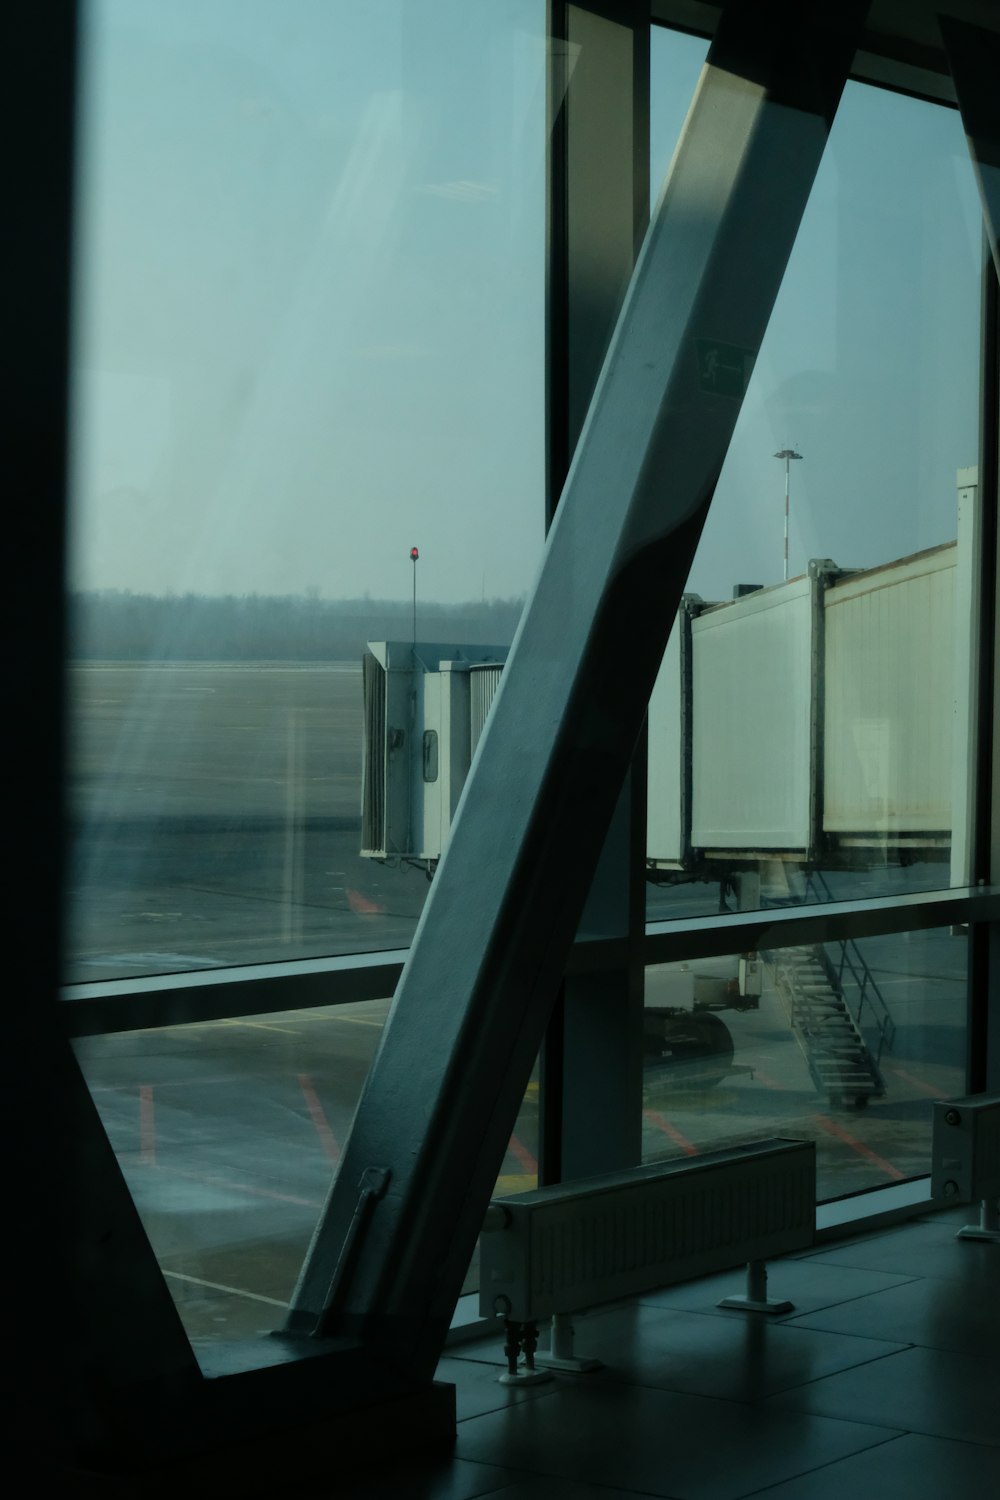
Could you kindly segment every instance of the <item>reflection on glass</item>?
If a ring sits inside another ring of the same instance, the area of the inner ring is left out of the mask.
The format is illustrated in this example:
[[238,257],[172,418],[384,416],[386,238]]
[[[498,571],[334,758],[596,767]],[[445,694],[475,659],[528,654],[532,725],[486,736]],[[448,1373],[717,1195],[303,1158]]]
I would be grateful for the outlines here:
[[[743,406],[650,707],[648,861],[648,915],[666,918],[766,905],[863,898],[968,883],[969,763],[973,552],[977,507],[980,208],[958,113],[854,84],[848,84],[762,347],[753,360]],[[669,113],[691,72],[691,42],[658,32],[653,39],[653,174],[665,171],[674,127]]]
[[[76,1043],[77,1054],[98,1109],[187,1332],[194,1341],[249,1338],[280,1328],[306,1252],[351,1127],[354,1112],[389,1010],[388,1000],[97,1037]],[[537,1081],[530,1083],[496,1186],[501,1195],[537,1185]]]
[[81,979],[405,945],[427,892],[425,872],[397,859],[361,861],[362,658],[367,640],[509,643],[543,538],[545,7],[541,0],[469,8],[462,0],[353,6],[185,0],[166,6],[95,0],[89,10],[81,93],[81,187],[73,384],[72,629],[68,690],[73,740],[71,802],[77,838],[71,886],[71,976]]
[[965,1093],[967,941],[949,928],[647,968],[645,992],[644,1161],[691,1154],[778,1135],[816,1141],[819,1199],[825,1200],[927,1174],[930,1169],[931,1101]]

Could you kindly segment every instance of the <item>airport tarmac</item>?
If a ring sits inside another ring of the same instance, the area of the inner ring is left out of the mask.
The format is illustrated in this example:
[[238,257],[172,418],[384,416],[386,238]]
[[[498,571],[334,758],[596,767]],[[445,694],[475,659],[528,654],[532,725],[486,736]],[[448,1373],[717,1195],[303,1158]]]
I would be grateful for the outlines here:
[[[83,666],[71,672],[74,744],[70,799],[76,837],[70,877],[70,975],[78,981],[407,945],[429,886],[422,870],[363,861],[359,854],[361,675],[354,663],[319,666]],[[280,1325],[390,1005],[383,1001],[86,1039],[77,1048],[96,1101],[187,1327],[194,1339],[249,1336]],[[758,1009],[722,1013],[734,1039],[736,1070],[712,1086],[648,1074],[643,1103],[643,1151],[648,1160],[776,1134],[815,1139],[822,1198],[882,1186],[927,1171],[931,1101],[964,1089],[966,942],[947,931],[866,940],[862,951],[897,1021],[896,1046],[882,1061],[887,1094],[859,1114],[831,1108],[817,1093],[772,983],[766,982]],[[536,1181],[538,1097],[531,1085],[502,1167],[499,1192],[518,1191]],[[695,886],[653,896],[663,914],[713,908],[719,887]],[[670,987],[664,969],[647,970],[647,999],[662,1003]],[[856,895],[880,889],[885,870],[849,878]],[[935,873],[915,870],[908,890]]]

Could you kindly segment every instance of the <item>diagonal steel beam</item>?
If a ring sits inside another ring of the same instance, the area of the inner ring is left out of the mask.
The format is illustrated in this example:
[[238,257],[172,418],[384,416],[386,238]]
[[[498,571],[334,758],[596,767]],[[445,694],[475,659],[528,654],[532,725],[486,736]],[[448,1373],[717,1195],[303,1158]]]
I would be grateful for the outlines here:
[[939,23],[971,156],[976,173],[983,208],[986,231],[995,265],[1000,273],[1000,128],[1000,33],[941,15]]
[[745,0],[726,7],[611,344],[531,597],[396,996],[386,1033],[372,1068],[342,1164],[299,1280],[288,1325],[292,1330],[359,1335],[387,1359],[427,1376],[438,1357],[551,1006],[740,406],[852,59],[866,5],[796,7]]

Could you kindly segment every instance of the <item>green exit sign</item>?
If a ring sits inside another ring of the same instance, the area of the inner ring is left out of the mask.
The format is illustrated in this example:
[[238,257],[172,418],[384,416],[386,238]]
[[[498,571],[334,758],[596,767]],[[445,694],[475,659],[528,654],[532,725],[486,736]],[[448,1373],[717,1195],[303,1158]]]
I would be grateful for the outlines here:
[[755,360],[755,352],[735,345],[704,339],[696,339],[694,343],[698,365],[700,389],[722,396],[739,399],[744,395]]

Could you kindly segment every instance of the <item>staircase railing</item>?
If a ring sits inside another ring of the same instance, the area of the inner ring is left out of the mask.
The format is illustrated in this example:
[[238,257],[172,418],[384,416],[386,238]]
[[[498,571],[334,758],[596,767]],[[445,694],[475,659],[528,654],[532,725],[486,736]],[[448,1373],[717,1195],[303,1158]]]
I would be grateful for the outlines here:
[[[845,986],[845,971],[856,987],[856,1007],[853,1017],[858,1028],[862,1030],[862,1017],[867,1006],[871,1024],[878,1036],[875,1063],[879,1065],[884,1052],[891,1052],[895,1040],[896,1026],[888,1004],[856,941],[852,937],[828,944],[840,950],[839,962],[835,964],[837,984],[846,1004],[850,1007]],[[822,873],[816,869],[805,874],[806,894],[820,892],[819,899],[829,901],[836,898]]]

